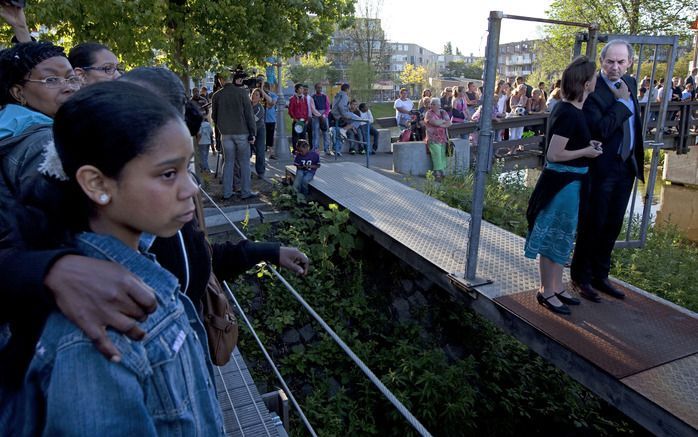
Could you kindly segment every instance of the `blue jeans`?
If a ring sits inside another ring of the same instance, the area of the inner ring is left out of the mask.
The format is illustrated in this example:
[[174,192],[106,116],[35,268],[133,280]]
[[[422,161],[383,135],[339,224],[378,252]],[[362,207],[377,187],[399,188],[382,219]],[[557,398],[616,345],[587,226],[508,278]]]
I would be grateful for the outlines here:
[[[313,116],[312,119],[312,150],[317,151],[319,150],[319,142],[321,134],[323,138],[323,148],[325,152],[329,152],[330,142],[330,138],[328,124],[328,120],[323,117],[317,117]],[[323,131],[321,127],[325,127]]]
[[211,146],[211,144],[198,144],[198,147],[202,171],[203,170],[209,171],[210,169],[208,160],[209,156],[209,149]]
[[[250,145],[247,134],[237,134],[235,135],[222,135],[222,140],[224,156],[223,177],[223,196],[227,198],[233,195],[234,188],[240,188],[241,196],[248,196],[251,194]],[[233,176],[235,163],[239,164],[240,172],[240,187],[233,187]]]
[[331,128],[334,129],[334,142],[333,146],[335,153],[341,153],[342,145],[340,129],[339,127],[335,125]]
[[297,169],[296,174],[293,185],[294,189],[299,193],[307,196],[309,192],[308,187],[309,182],[314,178],[314,173],[309,170]]

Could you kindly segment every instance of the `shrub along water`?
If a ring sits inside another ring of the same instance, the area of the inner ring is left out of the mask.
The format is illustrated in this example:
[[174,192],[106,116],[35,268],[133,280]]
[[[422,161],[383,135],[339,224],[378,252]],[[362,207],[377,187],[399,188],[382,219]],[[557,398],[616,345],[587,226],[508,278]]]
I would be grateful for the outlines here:
[[[306,252],[314,263],[307,277],[289,277],[289,281],[397,396],[435,435],[512,435],[521,433],[543,435],[628,435],[638,432],[637,426],[626,423],[621,415],[521,344],[469,310],[464,302],[456,302],[376,243],[358,234],[347,213],[332,205],[327,209],[313,203],[298,209],[287,191],[275,192],[276,206],[290,208],[291,220],[271,226],[267,224],[255,227],[253,237],[267,240],[271,236]],[[285,289],[262,268],[255,273],[237,281],[234,289],[276,362],[287,379],[314,427],[324,436],[357,435],[403,436],[415,434],[405,420],[315,323]],[[260,353],[243,328],[240,343],[258,384],[266,381],[268,390],[276,386]],[[520,201],[517,187],[504,181],[505,187],[492,189],[498,198],[506,198],[508,214],[502,214],[509,226],[520,226],[510,219],[512,206]],[[438,188],[452,199],[463,198],[464,180],[450,179]],[[292,425],[293,435],[306,435],[299,420]],[[411,302],[407,311],[402,304]]]

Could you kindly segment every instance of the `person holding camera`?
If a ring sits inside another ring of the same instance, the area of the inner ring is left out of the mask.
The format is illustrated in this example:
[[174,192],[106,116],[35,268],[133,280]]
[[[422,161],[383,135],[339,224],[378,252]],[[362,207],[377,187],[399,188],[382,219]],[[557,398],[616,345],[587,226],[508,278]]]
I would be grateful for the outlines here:
[[[212,113],[214,122],[221,135],[224,155],[223,180],[223,200],[231,199],[235,191],[240,190],[240,198],[243,200],[258,196],[258,193],[251,191],[251,172],[250,167],[251,149],[250,145],[255,143],[257,129],[248,90],[244,87],[244,78],[248,75],[241,69],[236,69],[233,73],[231,82],[226,83],[223,87],[213,95],[212,104]],[[240,172],[239,187],[234,185],[234,171],[235,163],[239,164]]]
[[289,115],[292,119],[292,143],[294,152],[295,154],[297,141],[301,138],[306,139],[306,123],[309,118],[309,108],[307,100],[303,93],[303,85],[299,83],[295,85],[294,90],[295,94],[290,98],[288,111]]

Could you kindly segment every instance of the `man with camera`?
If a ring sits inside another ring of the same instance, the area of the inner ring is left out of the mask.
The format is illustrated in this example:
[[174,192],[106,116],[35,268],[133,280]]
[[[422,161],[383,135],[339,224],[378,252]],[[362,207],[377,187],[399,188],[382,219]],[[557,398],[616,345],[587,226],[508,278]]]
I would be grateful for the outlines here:
[[307,99],[303,94],[303,85],[299,83],[295,85],[294,89],[295,93],[290,99],[288,112],[293,121],[292,122],[292,144],[295,153],[297,140],[301,138],[306,139],[306,124],[309,118],[309,107]]
[[[227,82],[223,87],[213,95],[212,101],[213,119],[221,135],[224,156],[223,179],[223,200],[231,199],[235,191],[240,191],[240,199],[245,200],[256,196],[259,194],[251,191],[251,173],[250,166],[251,150],[250,145],[255,142],[256,125],[248,90],[244,86],[244,80],[248,75],[239,67],[232,73],[232,82]],[[234,186],[234,169],[236,162],[240,169],[240,177],[239,186]]]

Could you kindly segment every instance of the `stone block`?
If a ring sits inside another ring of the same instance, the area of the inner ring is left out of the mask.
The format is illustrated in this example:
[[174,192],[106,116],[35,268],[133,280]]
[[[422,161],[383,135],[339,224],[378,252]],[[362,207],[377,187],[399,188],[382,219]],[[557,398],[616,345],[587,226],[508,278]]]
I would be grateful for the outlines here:
[[426,154],[426,147],[424,142],[397,142],[392,144],[393,160],[393,172],[415,176],[425,176],[427,172],[432,168],[430,157]]
[[446,174],[463,174],[469,172],[470,160],[470,141],[467,139],[455,138],[450,140],[454,145],[454,151],[453,156],[449,157],[446,170]]
[[378,141],[378,145],[377,152],[385,153],[389,153],[392,151],[391,146],[391,129],[377,129],[379,134]]
[[674,183],[689,185],[698,185],[698,153],[695,152],[696,148],[692,148],[688,154],[678,155],[674,152],[668,150],[665,155],[665,161],[663,171],[663,179],[670,181]]

